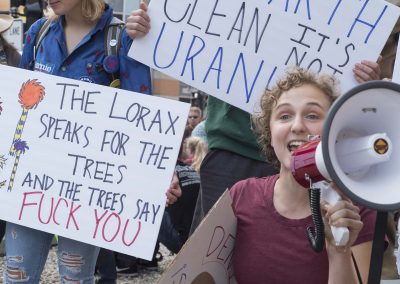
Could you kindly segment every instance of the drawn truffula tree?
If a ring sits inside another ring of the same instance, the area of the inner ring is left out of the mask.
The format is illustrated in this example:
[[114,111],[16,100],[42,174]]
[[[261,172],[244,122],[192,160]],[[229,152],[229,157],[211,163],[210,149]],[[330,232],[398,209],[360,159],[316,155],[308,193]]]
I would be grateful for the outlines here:
[[[7,159],[6,159],[4,155],[0,155],[0,167],[2,170],[4,166]],[[5,185],[6,181],[7,180],[2,180],[4,181],[0,181],[0,189]]]
[[10,179],[8,189],[8,191],[11,191],[12,189],[15,177],[19,162],[21,154],[24,154],[27,149],[28,151],[29,147],[27,145],[26,141],[23,141],[19,139],[17,139],[14,143],[14,147],[16,154],[15,160]]
[[24,154],[27,149],[29,149],[26,142],[21,140],[22,134],[29,110],[36,107],[43,100],[45,93],[45,88],[36,79],[32,79],[34,80],[29,80],[23,84],[18,95],[19,101],[23,110],[15,132],[9,155],[11,156],[15,156],[14,164],[9,182],[8,191],[12,190],[13,185],[21,154]]

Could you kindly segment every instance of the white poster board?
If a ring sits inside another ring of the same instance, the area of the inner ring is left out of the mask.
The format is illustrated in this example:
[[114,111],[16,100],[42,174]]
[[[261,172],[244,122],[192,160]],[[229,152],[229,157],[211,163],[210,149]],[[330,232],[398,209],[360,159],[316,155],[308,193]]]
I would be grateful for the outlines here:
[[354,65],[362,60],[376,61],[400,13],[399,8],[382,0],[327,0],[265,1],[261,0],[249,1],[227,0],[213,1],[151,0],[148,11],[151,19],[151,30],[147,36],[135,40],[130,51],[130,56],[141,62],[248,112],[252,112],[264,90],[272,85],[288,66],[299,65],[305,68],[337,75],[340,79],[343,93],[357,84],[353,76]]
[[396,56],[395,61],[392,78],[392,81],[396,83],[400,84],[400,50],[400,44],[397,44]]
[[23,27],[23,23],[21,19],[14,19],[11,27],[3,33],[3,35],[7,41],[11,44],[20,52],[22,52],[23,44],[23,31],[24,33]]
[[237,221],[232,209],[232,200],[227,189],[186,243],[159,281],[160,284],[169,284],[178,283],[182,284],[197,283],[214,283],[223,284],[236,283],[233,272],[233,265],[232,260],[236,231]]
[[0,213],[1,219],[142,258],[151,260],[166,201],[165,193],[170,185],[189,109],[189,104],[44,74],[0,65],[0,76],[2,80],[0,127],[1,131],[0,148]]

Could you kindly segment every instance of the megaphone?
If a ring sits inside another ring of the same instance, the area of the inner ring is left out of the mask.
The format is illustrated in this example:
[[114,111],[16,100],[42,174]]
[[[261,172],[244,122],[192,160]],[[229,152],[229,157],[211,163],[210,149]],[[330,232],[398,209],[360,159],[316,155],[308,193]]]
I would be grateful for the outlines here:
[[[341,191],[352,200],[360,205],[382,211],[388,211],[400,208],[400,175],[397,168],[400,163],[400,128],[397,124],[400,119],[400,85],[386,81],[370,81],[352,89],[338,98],[331,107],[324,124],[321,139],[311,141],[301,146],[292,153],[291,165],[292,173],[297,182],[305,187],[325,180],[334,181]],[[336,242],[344,242],[346,236],[335,237]],[[335,203],[339,196],[334,196],[331,203]]]

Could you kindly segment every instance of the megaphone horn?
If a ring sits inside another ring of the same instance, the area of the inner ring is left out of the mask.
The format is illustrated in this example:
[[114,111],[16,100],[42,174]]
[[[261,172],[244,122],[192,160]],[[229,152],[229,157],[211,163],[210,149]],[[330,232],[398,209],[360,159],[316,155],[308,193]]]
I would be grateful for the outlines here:
[[322,162],[327,174],[348,197],[360,205],[382,211],[388,211],[400,209],[400,176],[398,172],[398,166],[400,162],[400,129],[397,123],[400,119],[400,85],[387,81],[371,81],[357,86],[338,98],[332,106],[325,121],[321,139],[321,146]]
[[386,81],[372,81],[357,86],[337,99],[332,106],[325,121],[320,141],[312,141],[298,148],[292,155],[291,165],[293,176],[303,186],[308,187],[310,182],[304,178],[306,174],[315,182],[326,180],[334,181],[343,192],[351,199],[360,205],[374,209],[385,211],[400,209],[400,175],[397,169],[400,162],[400,128],[395,122],[400,121],[400,85]]
[[[336,155],[342,170],[345,174],[354,178],[360,178],[368,172],[372,166],[389,160],[392,152],[392,144],[390,138],[384,133],[377,133],[372,135],[362,136],[344,136],[337,139],[336,144]],[[320,139],[314,139],[314,140],[304,144],[298,148],[292,153],[291,164],[291,170],[296,181],[304,187],[308,187],[311,182],[318,182],[324,180],[332,180],[325,166],[322,151],[322,147]],[[351,130],[349,133],[353,133]]]
[[[291,168],[293,176],[298,183],[307,188],[321,188],[322,198],[333,205],[341,198],[334,190],[329,188],[327,181],[334,181],[341,190],[354,201],[361,205],[375,209],[387,211],[400,208],[400,176],[397,172],[397,165],[400,161],[400,155],[392,154],[399,150],[400,142],[400,129],[391,121],[400,121],[400,86],[394,83],[385,81],[373,81],[359,85],[337,99],[331,108],[325,121],[321,139],[315,139],[299,147],[292,153]],[[348,241],[348,228],[331,228],[337,244],[342,246]]]

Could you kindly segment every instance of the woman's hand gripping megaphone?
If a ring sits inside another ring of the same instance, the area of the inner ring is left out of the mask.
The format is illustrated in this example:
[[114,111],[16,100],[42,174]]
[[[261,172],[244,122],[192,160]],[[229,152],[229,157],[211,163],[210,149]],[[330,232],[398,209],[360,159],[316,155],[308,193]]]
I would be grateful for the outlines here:
[[349,199],[339,193],[338,189],[334,183],[329,183],[326,181],[322,181],[315,185],[321,189],[321,209],[324,217],[324,221],[326,225],[326,228],[330,227],[330,233],[328,229],[325,231],[328,242],[338,247],[342,247],[345,249],[353,244],[357,236],[363,225],[360,219],[359,208],[353,204]]
[[309,137],[310,141],[297,148],[292,154],[291,161],[291,168],[292,174],[296,181],[305,188],[310,189],[310,203],[314,226],[307,229],[308,237],[313,249],[318,252],[322,251],[325,240],[324,231],[329,243],[336,247],[346,248],[352,245],[355,240],[351,238],[363,227],[358,212],[358,207],[354,206],[348,198],[341,195],[334,183],[329,183],[330,178],[325,166],[322,156],[321,147],[321,142],[318,136]]

